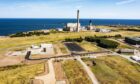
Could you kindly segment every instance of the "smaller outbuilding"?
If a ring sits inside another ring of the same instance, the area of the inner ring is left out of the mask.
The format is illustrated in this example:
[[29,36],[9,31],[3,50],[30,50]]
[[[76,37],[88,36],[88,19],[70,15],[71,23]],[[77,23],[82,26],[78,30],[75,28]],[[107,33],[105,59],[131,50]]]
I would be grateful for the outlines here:
[[61,32],[62,30],[63,32],[63,28],[57,28],[56,30]]
[[95,31],[96,32],[98,32],[107,33],[112,31],[109,29],[100,28],[96,28]]
[[134,56],[131,57],[131,59],[136,60],[134,61],[140,62],[140,52],[137,50],[134,51]]
[[120,49],[116,51],[118,52],[116,53],[134,53],[134,49]]

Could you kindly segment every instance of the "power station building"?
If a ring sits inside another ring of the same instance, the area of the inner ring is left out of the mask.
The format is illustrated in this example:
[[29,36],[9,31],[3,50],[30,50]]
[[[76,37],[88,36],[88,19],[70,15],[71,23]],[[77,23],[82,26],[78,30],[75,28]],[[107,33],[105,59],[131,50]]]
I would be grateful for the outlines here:
[[68,31],[75,32],[79,32],[81,29],[81,25],[79,19],[79,12],[81,11],[77,10],[77,23],[67,23],[66,28]]
[[[78,32],[77,29],[77,23],[67,23],[66,27],[68,31],[74,32]],[[80,23],[79,22],[78,26],[81,27]]]

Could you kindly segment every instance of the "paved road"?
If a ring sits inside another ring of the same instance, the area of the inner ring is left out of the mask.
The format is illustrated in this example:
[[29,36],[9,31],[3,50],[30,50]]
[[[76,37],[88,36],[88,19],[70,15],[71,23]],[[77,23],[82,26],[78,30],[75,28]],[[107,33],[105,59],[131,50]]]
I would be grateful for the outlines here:
[[43,80],[44,84],[55,84],[56,83],[55,74],[54,68],[53,65],[53,59],[49,59],[51,60],[48,60],[49,72],[49,73],[43,76],[34,77],[36,78],[34,79],[38,79]]
[[88,66],[82,61],[80,57],[76,57],[77,60],[82,64],[84,68],[91,80],[93,84],[99,84],[99,83],[94,74]]

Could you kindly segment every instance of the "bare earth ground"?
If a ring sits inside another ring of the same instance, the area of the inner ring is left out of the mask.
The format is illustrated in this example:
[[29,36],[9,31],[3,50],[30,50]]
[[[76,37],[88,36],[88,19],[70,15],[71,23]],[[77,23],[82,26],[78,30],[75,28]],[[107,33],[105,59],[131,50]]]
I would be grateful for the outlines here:
[[61,62],[54,62],[54,63],[55,74],[56,82],[63,81],[68,84],[68,81],[65,74],[63,69],[62,66]]
[[4,66],[13,65],[19,64],[23,62],[24,61],[24,57],[23,56],[19,56],[13,57],[15,56],[9,57],[11,56],[5,56],[7,57],[2,57],[4,58],[0,59],[0,67]]
[[62,55],[63,54],[59,48],[56,44],[54,44],[54,48],[55,48],[57,53],[55,54],[58,55]]

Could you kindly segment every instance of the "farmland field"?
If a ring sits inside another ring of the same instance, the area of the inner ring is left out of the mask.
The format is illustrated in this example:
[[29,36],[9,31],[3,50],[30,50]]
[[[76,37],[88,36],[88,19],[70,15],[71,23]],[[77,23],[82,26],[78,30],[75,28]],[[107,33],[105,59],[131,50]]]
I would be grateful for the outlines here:
[[57,42],[55,43],[56,45],[59,49],[62,54],[68,54],[69,53],[68,50],[65,45],[61,42]]
[[27,65],[17,65],[6,67],[0,68],[0,84],[29,84],[30,83],[30,79],[35,77],[37,75],[44,72],[44,65],[42,62],[41,64]]
[[80,37],[87,36],[94,36],[94,35],[98,36],[109,35],[113,35],[120,34],[124,37],[125,36],[132,36],[130,37],[135,36],[140,36],[140,33],[139,32],[127,31],[120,31],[118,32],[105,33],[91,32],[81,32],[77,33],[77,32],[61,33],[55,33],[48,35],[44,36],[46,35],[39,36],[25,37],[9,38],[0,38],[0,48],[1,48],[0,50],[2,51],[8,48],[16,47],[21,46],[36,44],[44,42],[51,42],[63,40],[66,38],[70,38],[68,37],[74,38],[78,37],[82,36]]
[[92,84],[91,81],[87,75],[87,74],[82,67],[82,66],[78,61],[72,60],[68,60],[62,63],[63,65],[64,70],[68,79],[70,84]]
[[82,42],[76,44],[78,44],[87,51],[92,52],[97,52],[101,51],[101,48],[90,42],[84,41]]
[[[105,57],[101,57],[94,59],[83,59],[89,66],[101,84],[140,84],[140,72],[139,74],[140,70],[140,66],[136,64],[134,64],[123,58],[116,56],[103,56]],[[93,61],[97,64],[93,66],[94,65],[91,65]]]

